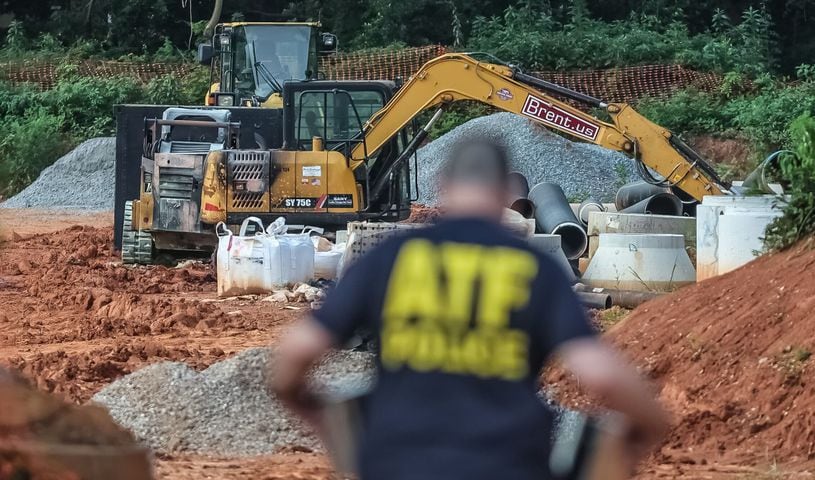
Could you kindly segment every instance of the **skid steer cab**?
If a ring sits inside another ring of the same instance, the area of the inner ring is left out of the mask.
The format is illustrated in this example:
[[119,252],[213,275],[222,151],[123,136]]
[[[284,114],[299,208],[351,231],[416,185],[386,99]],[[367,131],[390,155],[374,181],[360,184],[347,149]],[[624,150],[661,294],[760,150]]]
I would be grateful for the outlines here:
[[308,224],[336,230],[355,220],[379,220],[396,221],[408,218],[411,202],[417,198],[415,156],[393,168],[409,139],[413,124],[403,129],[383,148],[362,162],[351,160],[352,150],[365,147],[365,123],[388,102],[396,90],[395,83],[386,81],[304,81],[285,83],[283,87],[283,147],[270,149],[261,135],[255,135],[255,146],[239,145],[240,123],[230,121],[229,109],[170,108],[158,119],[145,119],[144,151],[141,160],[139,197],[125,203],[122,236],[122,261],[131,264],[169,263],[181,257],[210,255],[217,245],[215,226],[220,222],[235,226],[252,215],[268,223],[281,216],[290,224]]

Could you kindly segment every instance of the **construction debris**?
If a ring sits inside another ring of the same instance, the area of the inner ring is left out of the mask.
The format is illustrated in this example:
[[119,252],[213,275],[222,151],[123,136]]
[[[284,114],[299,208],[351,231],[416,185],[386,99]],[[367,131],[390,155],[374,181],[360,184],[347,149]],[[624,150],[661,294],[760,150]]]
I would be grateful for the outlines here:
[[305,302],[309,303],[322,300],[325,296],[324,291],[320,288],[305,284],[299,284],[290,289],[281,289],[273,291],[271,295],[263,297],[260,301],[276,303],[290,303]]

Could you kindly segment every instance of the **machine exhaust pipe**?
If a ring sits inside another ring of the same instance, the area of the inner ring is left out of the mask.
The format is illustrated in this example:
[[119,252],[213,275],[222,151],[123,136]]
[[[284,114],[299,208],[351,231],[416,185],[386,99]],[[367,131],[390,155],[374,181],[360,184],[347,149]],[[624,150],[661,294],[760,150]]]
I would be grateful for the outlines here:
[[568,259],[578,259],[585,251],[588,244],[588,236],[573,212],[565,195],[560,186],[552,183],[538,183],[529,193],[529,197],[535,208],[534,214],[538,229],[543,233],[561,235],[561,247]]
[[681,216],[683,212],[683,205],[679,198],[672,194],[668,193],[659,193],[642,200],[635,204],[619,211],[622,213],[648,214],[678,216]]
[[620,211],[638,203],[645,199],[661,193],[670,193],[670,189],[666,187],[656,186],[643,181],[637,181],[622,186],[618,191],[615,197],[615,205],[618,211]]
[[214,31],[215,27],[218,23],[220,18],[223,4],[223,0],[215,0],[212,16],[206,25],[204,31],[204,37],[211,37]]
[[507,201],[506,206],[520,213],[523,217],[528,219],[534,217],[534,204],[527,198],[529,191],[528,181],[522,173],[515,171],[509,173],[507,178],[508,190],[509,195]]
[[610,295],[603,293],[577,291],[576,294],[583,305],[589,308],[600,309],[607,309],[611,308],[613,303]]

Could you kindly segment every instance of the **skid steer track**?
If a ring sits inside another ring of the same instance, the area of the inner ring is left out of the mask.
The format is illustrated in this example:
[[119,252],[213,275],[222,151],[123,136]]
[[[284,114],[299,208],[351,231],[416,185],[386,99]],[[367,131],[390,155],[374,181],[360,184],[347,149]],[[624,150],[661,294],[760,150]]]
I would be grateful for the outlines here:
[[147,265],[152,263],[153,252],[152,239],[150,234],[141,230],[136,231],[131,229],[132,221],[132,200],[125,203],[123,227],[122,242],[122,260],[123,264],[140,264]]

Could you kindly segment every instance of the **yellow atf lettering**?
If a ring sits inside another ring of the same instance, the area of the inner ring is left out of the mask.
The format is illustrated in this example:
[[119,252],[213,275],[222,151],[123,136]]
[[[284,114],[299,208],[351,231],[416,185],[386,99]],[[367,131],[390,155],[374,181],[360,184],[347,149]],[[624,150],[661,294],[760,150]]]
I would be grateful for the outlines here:
[[[485,378],[498,378],[511,381],[523,378],[529,373],[529,338],[526,332],[509,328],[510,313],[528,304],[530,296],[530,282],[537,273],[537,263],[533,255],[524,251],[503,247],[488,247],[458,243],[446,243],[438,246],[427,240],[417,239],[406,242],[398,254],[389,282],[383,310],[383,325],[380,355],[384,369],[395,370],[406,367],[418,372],[438,371],[461,375],[473,375]],[[477,306],[476,323],[472,325],[474,302]]]
[[481,267],[481,288],[478,312],[478,322],[479,326],[491,328],[502,328],[508,325],[511,312],[521,308],[528,303],[530,295],[530,282],[538,272],[538,266],[534,255],[526,251],[510,248],[499,247],[492,249],[483,259]]
[[438,257],[436,248],[432,242],[422,239],[408,240],[402,247],[396,259],[389,281],[383,309],[383,317],[386,323],[395,318],[407,319],[412,318],[436,318],[443,313],[442,297],[440,290],[438,268]]
[[446,279],[446,308],[443,320],[453,324],[464,326],[471,318],[472,314],[475,280],[478,278],[482,255],[484,249],[481,245],[456,243],[446,243],[441,245],[441,260]]
[[446,345],[445,334],[440,330],[433,328],[421,328],[417,330],[415,350],[409,361],[409,366],[416,371],[424,372],[439,369],[444,363],[446,355]]
[[410,357],[415,349],[416,341],[415,330],[408,328],[387,328],[382,331],[381,348],[381,358],[384,369],[395,370],[403,366]]

